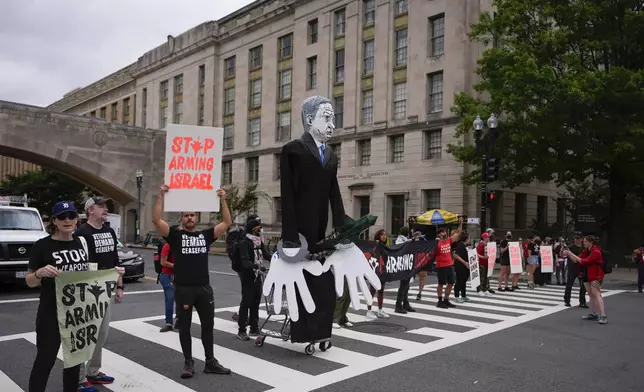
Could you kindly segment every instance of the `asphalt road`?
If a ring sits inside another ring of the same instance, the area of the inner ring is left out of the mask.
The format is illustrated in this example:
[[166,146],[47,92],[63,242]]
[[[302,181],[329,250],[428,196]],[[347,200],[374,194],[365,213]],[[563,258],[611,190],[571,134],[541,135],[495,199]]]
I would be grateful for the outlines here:
[[[114,384],[99,389],[116,391],[179,392],[215,390],[237,392],[291,391],[382,392],[439,390],[444,392],[489,391],[509,390],[527,392],[547,391],[640,392],[644,389],[644,296],[633,292],[634,286],[618,282],[606,285],[606,304],[610,324],[604,326],[581,320],[584,309],[562,307],[562,287],[554,286],[516,293],[498,293],[491,298],[472,297],[473,301],[451,310],[440,310],[434,307],[434,288],[427,286],[422,303],[415,300],[415,286],[411,290],[412,303],[419,311],[405,316],[394,315],[392,307],[397,284],[386,286],[385,310],[391,310],[389,320],[365,321],[364,312],[350,309],[349,318],[356,323],[353,329],[334,330],[333,347],[325,352],[318,351],[312,356],[305,355],[303,346],[268,338],[262,348],[235,339],[236,326],[231,317],[240,299],[238,278],[230,269],[228,259],[218,256],[210,256],[210,275],[216,298],[215,354],[223,364],[233,369],[233,376],[213,376],[200,373],[203,362],[198,323],[193,325],[193,348],[198,370],[194,378],[186,381],[179,378],[182,362],[178,339],[174,332],[160,334],[157,328],[163,324],[163,293],[155,278],[151,250],[143,250],[148,278],[126,286],[127,295],[123,303],[115,306],[108,342],[103,352],[104,372],[118,377]],[[3,287],[0,293],[0,392],[26,391],[28,377],[36,350],[33,331],[37,306],[37,290]],[[48,391],[60,391],[62,363],[59,359],[51,374]]]

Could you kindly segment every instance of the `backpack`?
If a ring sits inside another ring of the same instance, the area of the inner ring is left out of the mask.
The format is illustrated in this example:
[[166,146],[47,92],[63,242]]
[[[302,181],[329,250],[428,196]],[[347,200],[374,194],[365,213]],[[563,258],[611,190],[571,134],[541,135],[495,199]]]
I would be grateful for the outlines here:
[[[164,246],[167,242],[165,240],[161,239],[158,245],[157,250],[154,255],[154,265],[155,271],[157,274],[161,274],[162,272],[161,257],[161,253]],[[171,249],[168,255],[169,260],[172,256],[172,252]]]
[[602,254],[603,262],[602,267],[604,274],[608,274],[612,273],[612,265],[609,260],[610,258],[610,253],[604,250],[602,250]]
[[242,240],[246,237],[246,232],[245,228],[236,228],[231,230],[227,233],[226,240],[226,251],[231,261],[231,267],[233,271],[238,272],[241,270],[241,261],[238,255],[238,246]]

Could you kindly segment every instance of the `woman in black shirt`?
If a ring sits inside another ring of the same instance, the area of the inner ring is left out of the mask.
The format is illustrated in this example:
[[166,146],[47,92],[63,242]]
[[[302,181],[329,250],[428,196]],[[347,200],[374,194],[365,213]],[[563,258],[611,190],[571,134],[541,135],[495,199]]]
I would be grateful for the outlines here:
[[[29,269],[26,280],[29,287],[41,286],[40,299],[36,320],[37,352],[29,380],[29,392],[44,392],[47,384],[50,373],[56,361],[61,341],[57,318],[54,278],[62,272],[85,271],[89,269],[89,259],[87,251],[87,245],[73,235],[77,225],[77,210],[73,203],[68,201],[63,201],[55,204],[52,210],[52,217],[48,227],[50,235],[37,241],[30,252]],[[63,369],[63,392],[97,392],[96,388],[78,384],[80,365]]]

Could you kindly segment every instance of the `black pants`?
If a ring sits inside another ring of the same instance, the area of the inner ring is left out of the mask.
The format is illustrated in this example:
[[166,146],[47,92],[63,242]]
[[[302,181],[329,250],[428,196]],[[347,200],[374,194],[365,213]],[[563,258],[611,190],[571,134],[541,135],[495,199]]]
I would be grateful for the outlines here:
[[576,280],[578,281],[580,286],[579,297],[579,304],[586,304],[586,297],[585,299],[586,290],[582,280],[578,275],[576,268],[575,270],[569,270],[567,277],[566,286],[564,296],[564,302],[569,303],[571,299],[572,288]]
[[406,305],[409,305],[408,294],[408,293],[410,286],[410,279],[404,279],[400,281],[400,285],[397,294],[396,302],[396,306],[397,308],[401,308]]
[[251,272],[251,273],[240,274],[242,293],[242,297],[238,313],[238,324],[240,332],[246,331],[246,325],[250,312],[250,321],[249,323],[251,331],[258,331],[259,313],[259,308],[261,300],[262,290],[262,283],[261,279]]
[[485,265],[479,264],[480,285],[477,288],[477,292],[484,291],[482,292],[487,292],[489,288],[489,279],[487,275],[488,273],[488,269],[487,265]]
[[469,276],[470,271],[464,266],[461,267],[457,265],[455,269],[456,274],[455,293],[455,297],[457,298],[461,297],[466,299],[466,293],[467,283]]
[[641,264],[638,264],[638,291],[641,292],[643,291],[644,281],[644,265],[643,263],[639,263]]
[[[61,342],[59,330],[56,318],[56,314],[54,309],[53,313],[47,312],[48,314],[39,315],[36,324],[36,340],[37,352],[29,380],[29,392],[44,392],[52,369],[55,364],[58,352]],[[63,392],[75,392],[78,390],[80,369],[80,365],[63,369]]]
[[183,354],[186,361],[192,361],[192,349],[191,330],[193,306],[199,316],[201,324],[201,339],[204,347],[205,359],[208,360],[214,358],[213,350],[214,338],[213,334],[214,322],[214,299],[212,287],[209,284],[201,286],[175,285],[175,296],[176,312],[178,317],[180,342]]

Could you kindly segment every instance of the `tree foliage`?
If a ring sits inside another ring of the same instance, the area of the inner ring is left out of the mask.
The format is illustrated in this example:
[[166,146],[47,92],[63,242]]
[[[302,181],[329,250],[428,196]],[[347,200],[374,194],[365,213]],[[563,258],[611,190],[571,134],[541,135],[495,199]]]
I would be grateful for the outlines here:
[[[256,208],[259,199],[263,199],[267,201],[272,208],[272,199],[268,194],[258,189],[258,183],[250,183],[245,186],[242,192],[238,186],[233,184],[223,187],[226,191],[227,195],[227,201],[231,214],[233,222],[241,215],[248,214]],[[221,213],[213,214],[213,219],[221,220]]]
[[[500,181],[502,185],[510,187],[535,181],[554,181],[560,185],[574,180],[583,181],[590,177],[596,182],[605,182],[609,187],[611,226],[615,237],[619,237],[616,226],[623,215],[623,205],[628,193],[644,180],[644,110],[644,2],[639,0],[494,0],[495,13],[482,13],[479,23],[472,25],[470,38],[485,45],[496,42],[485,51],[476,68],[481,80],[474,86],[481,98],[462,93],[456,96],[453,111],[463,119],[457,130],[457,137],[462,137],[472,129],[472,123],[478,113],[484,119],[491,113],[500,114],[498,138],[489,148],[488,154],[501,158]],[[481,152],[458,141],[447,148],[459,162],[480,165]],[[464,182],[475,183],[481,175],[478,169],[464,175]]]
[[27,194],[29,201],[29,206],[36,208],[44,215],[48,216],[53,206],[56,202],[66,200],[74,202],[76,206],[80,208],[83,198],[83,192],[90,190],[86,186],[60,172],[46,168],[27,172],[19,175],[9,175],[0,182],[0,194],[5,195],[19,195]]

